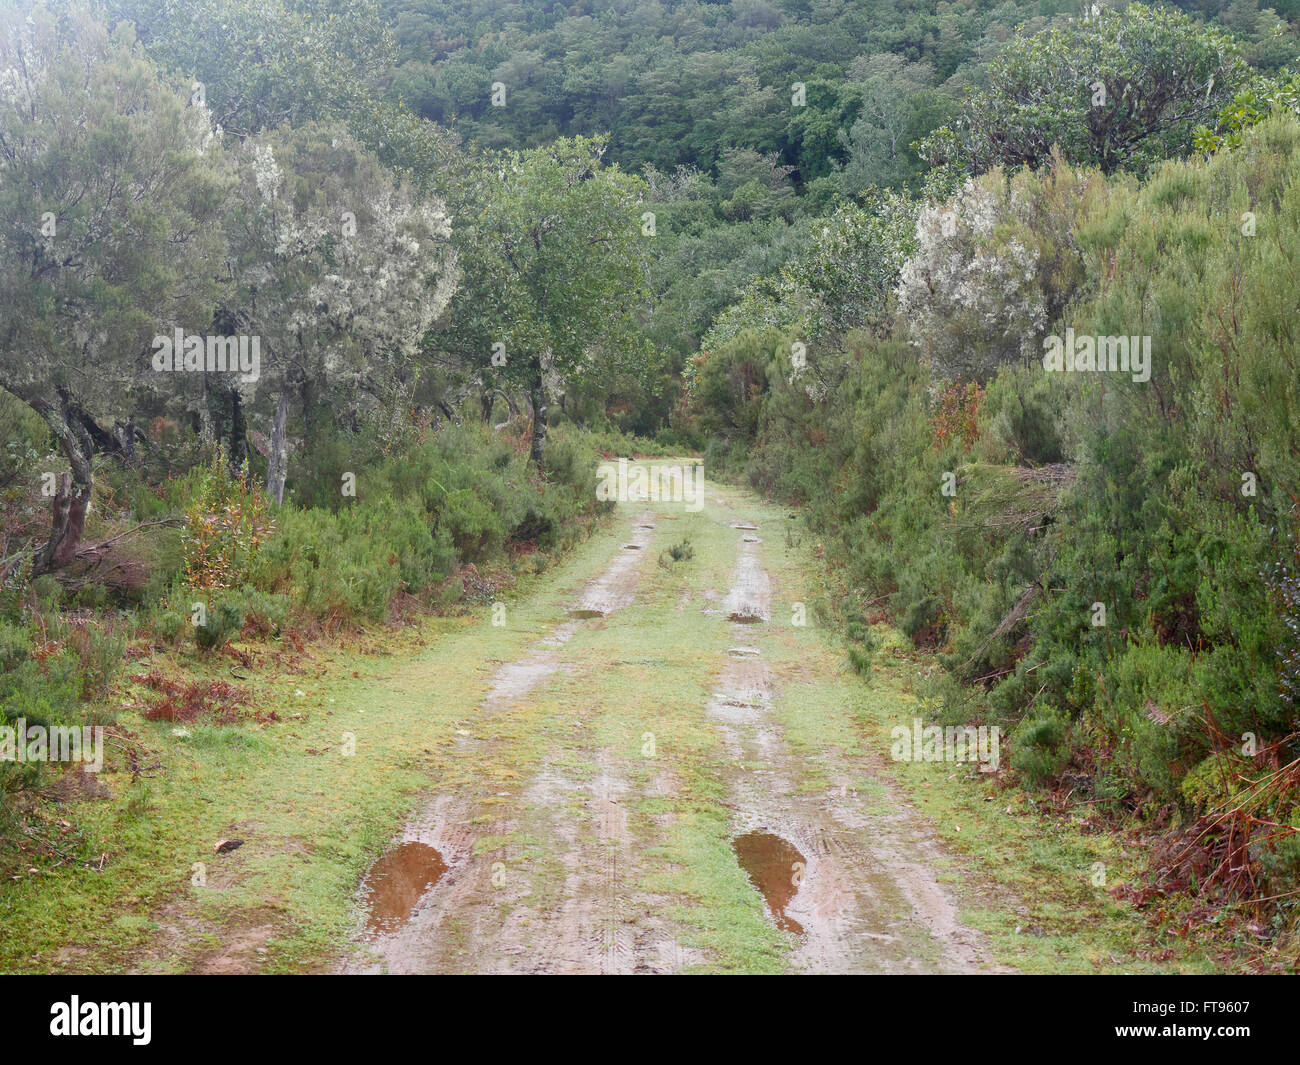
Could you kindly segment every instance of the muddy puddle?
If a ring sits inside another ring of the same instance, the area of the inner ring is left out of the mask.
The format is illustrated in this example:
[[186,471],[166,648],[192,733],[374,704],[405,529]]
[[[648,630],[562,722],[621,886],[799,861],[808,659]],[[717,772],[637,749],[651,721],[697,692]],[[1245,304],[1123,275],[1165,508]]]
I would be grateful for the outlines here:
[[391,933],[401,927],[410,917],[420,899],[449,870],[442,855],[436,848],[420,842],[406,842],[390,850],[372,865],[363,883],[363,894],[369,913],[366,932],[372,937]]
[[753,832],[737,837],[733,842],[733,849],[740,865],[745,870],[751,881],[764,897],[778,927],[798,935],[804,935],[804,927],[786,914],[786,909],[796,894],[806,866],[806,859],[794,846],[780,836],[765,832]]

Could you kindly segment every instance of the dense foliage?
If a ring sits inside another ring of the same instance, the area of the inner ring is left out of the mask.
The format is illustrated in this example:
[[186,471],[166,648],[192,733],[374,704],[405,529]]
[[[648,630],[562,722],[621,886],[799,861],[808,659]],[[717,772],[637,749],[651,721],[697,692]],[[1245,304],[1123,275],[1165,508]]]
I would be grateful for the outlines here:
[[[1217,815],[1245,788],[1300,756],[1294,697],[1294,540],[1297,523],[1297,357],[1294,299],[1270,278],[1293,277],[1300,263],[1296,174],[1300,171],[1300,122],[1276,117],[1246,134],[1240,149],[1210,160],[1164,163],[1143,184],[1057,163],[1041,171],[984,175],[947,202],[921,211],[917,250],[899,273],[899,316],[884,336],[860,331],[818,358],[838,380],[831,390],[809,388],[781,353],[792,333],[750,328],[721,343],[699,370],[696,391],[703,428],[729,444],[713,454],[738,457],[752,482],[781,497],[804,501],[826,534],[846,587],[846,620],[880,603],[918,645],[937,649],[946,668],[926,693],[934,712],[953,724],[983,717],[1013,730],[1015,768],[1040,783],[1068,779],[1074,792],[1146,811],[1175,808],[1193,818]],[[1150,380],[1127,373],[1047,373],[1042,363],[1043,339],[1068,329],[1081,336],[1150,336]],[[1232,805],[1234,816],[1300,827],[1290,794],[1264,790],[1258,802]],[[1295,880],[1294,850],[1266,850],[1274,890]],[[957,215],[948,237],[930,235],[944,211]]]
[[[827,545],[853,666],[869,672],[872,622],[888,620],[943,664],[926,682],[925,711],[950,723],[990,720],[1010,730],[1018,781],[1097,800],[1160,824],[1195,824],[1210,848],[1246,838],[1206,879],[1209,887],[1286,894],[1300,875],[1296,789],[1300,544],[1295,281],[1300,263],[1300,0],[1087,5],[1070,0],[582,0],[566,6],[529,0],[24,0],[0,12],[0,685],[5,717],[97,721],[128,638],[212,656],[244,634],[270,639],[379,624],[490,592],[477,568],[530,573],[573,542],[599,512],[591,488],[596,450],[691,448],[778,498],[801,502]],[[205,336],[261,339],[257,370],[206,363]],[[1079,337],[1091,360],[1124,354],[1125,365],[1072,372]],[[31,785],[36,768],[0,766],[0,790]],[[1072,345],[1059,370],[1043,355]],[[156,361],[161,336],[177,358]]]

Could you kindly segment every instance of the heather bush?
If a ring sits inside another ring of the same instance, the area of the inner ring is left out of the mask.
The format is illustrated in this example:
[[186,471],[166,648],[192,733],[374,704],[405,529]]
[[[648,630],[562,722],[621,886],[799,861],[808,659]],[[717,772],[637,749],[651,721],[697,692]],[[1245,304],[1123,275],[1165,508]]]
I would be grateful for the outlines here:
[[[947,678],[936,712],[990,717],[1011,730],[1012,767],[1045,786],[1063,775],[1093,796],[1194,808],[1183,782],[1195,768],[1251,735],[1295,758],[1300,722],[1296,709],[1295,489],[1300,471],[1294,436],[1300,389],[1293,293],[1276,279],[1300,275],[1300,123],[1278,116],[1245,133],[1241,147],[1203,162],[1166,162],[1141,181],[1053,164],[1041,172],[979,177],[952,201],[922,209],[917,249],[900,282],[902,313],[888,334],[851,334],[835,354],[814,353],[823,374],[803,381],[779,355],[788,337],[779,330],[740,332],[704,359],[695,381],[699,423],[720,455],[748,452],[747,476],[767,494],[803,502],[849,595],[837,611],[861,666],[862,603],[883,604],[906,636],[940,652]],[[1081,335],[1150,335],[1154,362],[1149,382],[1125,373],[1044,373],[1042,338],[1069,327]]]

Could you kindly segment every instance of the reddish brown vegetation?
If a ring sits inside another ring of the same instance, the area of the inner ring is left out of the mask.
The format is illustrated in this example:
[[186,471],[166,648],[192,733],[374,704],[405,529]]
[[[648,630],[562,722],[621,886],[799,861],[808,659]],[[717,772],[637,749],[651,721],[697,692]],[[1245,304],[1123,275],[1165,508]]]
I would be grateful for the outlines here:
[[952,441],[959,439],[964,450],[970,450],[978,436],[978,411],[985,392],[975,381],[964,384],[954,383],[942,391],[938,398],[938,408],[931,420],[935,450],[943,451]]
[[165,676],[155,670],[132,678],[136,683],[140,683],[160,695],[142,715],[148,720],[155,721],[193,722],[201,720],[211,723],[229,724],[252,717],[266,721],[280,720],[273,711],[266,714],[254,715],[247,708],[248,695],[245,690],[225,681],[180,681]]

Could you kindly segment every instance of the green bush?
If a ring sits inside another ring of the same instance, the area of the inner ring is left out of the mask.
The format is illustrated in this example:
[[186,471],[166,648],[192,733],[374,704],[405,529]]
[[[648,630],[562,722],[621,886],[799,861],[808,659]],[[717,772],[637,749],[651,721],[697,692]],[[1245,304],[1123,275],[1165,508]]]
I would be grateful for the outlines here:
[[244,622],[243,612],[236,602],[222,601],[207,606],[204,624],[194,626],[194,636],[197,647],[202,651],[208,652],[219,650],[242,629]]
[[1041,786],[1056,777],[1065,768],[1070,756],[1068,723],[1060,712],[1050,707],[1039,707],[1017,727],[1012,735],[1011,765],[1016,771],[1025,775],[1032,784]]
[[81,682],[81,700],[88,702],[106,696],[113,679],[122,666],[128,638],[127,626],[102,620],[97,623],[72,630],[68,636],[69,644],[76,654]]
[[32,643],[32,633],[27,627],[0,620],[0,672],[6,672],[15,669],[30,657]]

